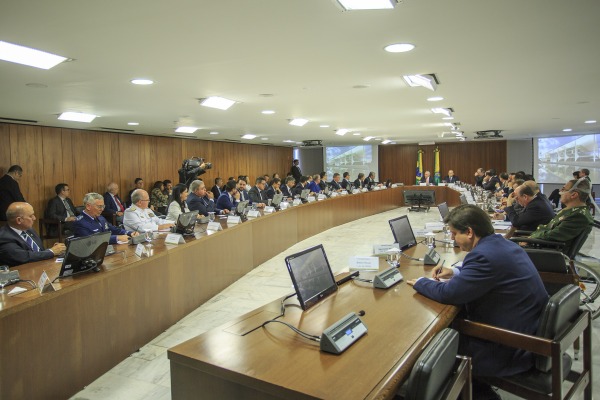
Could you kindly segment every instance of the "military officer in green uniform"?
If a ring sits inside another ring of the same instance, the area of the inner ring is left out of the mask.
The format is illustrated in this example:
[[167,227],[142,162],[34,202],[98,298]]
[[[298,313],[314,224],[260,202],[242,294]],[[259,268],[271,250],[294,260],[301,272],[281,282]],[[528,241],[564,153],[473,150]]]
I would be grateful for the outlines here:
[[155,231],[167,229],[174,225],[173,221],[160,219],[154,213],[149,207],[150,198],[147,192],[142,189],[137,189],[131,194],[132,205],[125,210],[123,222],[125,229],[133,231]]
[[584,178],[576,180],[571,180],[564,185],[560,193],[560,200],[565,206],[548,224],[539,226],[530,236],[532,238],[561,242],[565,242],[567,247],[563,250],[566,254],[571,246],[574,239],[584,231],[589,232],[593,226],[593,218],[586,203],[590,193],[590,181]]

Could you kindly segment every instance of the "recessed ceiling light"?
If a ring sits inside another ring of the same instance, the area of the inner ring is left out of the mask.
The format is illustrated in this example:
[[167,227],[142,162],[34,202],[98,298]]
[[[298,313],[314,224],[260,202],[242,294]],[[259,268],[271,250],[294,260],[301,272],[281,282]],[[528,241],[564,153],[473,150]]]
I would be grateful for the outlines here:
[[338,0],[338,2],[344,9],[349,11],[354,10],[392,9],[394,8],[394,4],[398,1],[394,0]]
[[382,139],[380,138],[375,138],[375,141],[382,141]]
[[151,85],[155,82],[149,79],[137,78],[136,79],[132,79],[130,82],[133,84],[138,85]]
[[375,137],[369,136],[366,137],[362,140],[366,141],[369,141]]
[[225,98],[217,96],[213,96],[200,100],[200,104],[203,106],[217,109],[226,110],[236,103],[235,101]]
[[455,118],[453,117],[449,116],[451,117],[443,117],[442,120],[452,120]]
[[265,141],[270,139],[267,137],[263,137],[262,136],[261,140]]
[[294,126],[298,126],[300,127],[305,125],[308,121],[307,119],[301,118],[295,118],[291,120],[290,120],[289,124]]
[[444,98],[439,96],[435,96],[433,97],[427,98],[427,101],[434,102],[440,101],[444,100]]
[[353,136],[359,136],[362,134],[358,132],[355,133],[353,133]]
[[384,48],[385,51],[392,53],[398,53],[407,52],[412,50],[416,47],[412,44],[406,43],[395,43],[397,44],[392,44],[385,47]]
[[295,143],[295,141],[291,140],[283,140],[284,143]]
[[452,113],[448,108],[432,108],[431,110],[433,113],[446,115],[446,116],[450,117]]
[[584,122],[587,124],[593,124],[597,122],[596,120],[588,120]]
[[336,135],[342,136],[349,132],[349,130],[347,129],[341,128],[343,129],[339,129],[336,131]]
[[212,131],[208,133],[211,135],[217,135],[220,133],[216,131]]
[[320,125],[320,128],[328,128],[331,126],[329,125]]
[[137,126],[140,124],[137,122],[128,122],[128,125],[133,126]]
[[195,131],[199,129],[198,127],[188,127],[184,126],[182,127],[178,127],[175,131],[175,132],[180,133],[189,133],[191,134],[195,132]]
[[6,42],[0,40],[0,59],[11,62],[47,70],[68,59],[67,58],[46,52]]
[[275,114],[275,111],[273,110],[264,110],[260,113],[267,115]]
[[386,140],[388,139],[384,140],[383,139],[382,144],[386,144],[391,143],[391,140]]
[[96,115],[76,112],[63,112],[58,118],[58,119],[63,120],[89,123],[94,120],[97,116]]
[[408,85],[412,87],[424,87],[432,91],[435,91],[437,87],[437,82],[434,76],[429,74],[424,74],[420,75],[404,75],[403,78]]
[[256,135],[250,134],[246,134],[240,137],[243,139],[252,139],[256,138]]
[[566,128],[561,131],[565,132],[570,132],[573,130],[570,128]]

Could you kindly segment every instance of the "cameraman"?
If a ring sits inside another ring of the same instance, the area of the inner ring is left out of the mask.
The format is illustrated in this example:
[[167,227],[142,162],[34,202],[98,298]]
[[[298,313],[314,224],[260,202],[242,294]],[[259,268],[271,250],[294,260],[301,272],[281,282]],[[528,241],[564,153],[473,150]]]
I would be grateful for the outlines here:
[[206,172],[206,170],[212,168],[212,164],[205,162],[203,158],[197,157],[193,157],[190,159],[184,160],[182,164],[182,168],[178,170],[180,183],[184,183],[188,188],[192,181],[196,180],[198,177]]

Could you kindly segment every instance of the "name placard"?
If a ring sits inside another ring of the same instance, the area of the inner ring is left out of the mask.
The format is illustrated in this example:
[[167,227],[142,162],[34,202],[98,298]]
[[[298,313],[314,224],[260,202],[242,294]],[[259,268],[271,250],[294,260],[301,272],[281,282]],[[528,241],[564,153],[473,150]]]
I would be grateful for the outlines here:
[[395,249],[399,250],[399,246],[397,242],[393,244],[374,244],[373,247],[373,254],[374,256],[383,257],[387,257],[387,252],[391,249]]
[[260,217],[260,214],[258,210],[250,210],[247,215],[249,219],[250,218],[256,218]]
[[233,225],[238,224],[242,221],[241,220],[240,216],[235,216],[229,215],[227,219],[227,224],[229,225]]
[[354,189],[352,192],[352,194],[357,194],[361,192],[360,189]]
[[319,201],[326,199],[326,195],[322,194],[319,194],[317,198],[318,202]]
[[362,192],[367,192],[368,190],[368,188],[362,188]]
[[182,235],[180,234],[175,233],[171,233],[166,236],[165,241],[166,244],[171,244],[176,245],[185,243],[185,241]]
[[287,209],[289,207],[289,203],[287,202],[281,202],[280,205],[280,209],[283,210]]
[[294,199],[293,203],[292,204],[293,206],[297,206],[301,204],[301,200],[299,199]]
[[264,213],[271,213],[275,212],[275,208],[272,206],[266,206],[264,209]]
[[135,251],[135,255],[141,258],[144,256],[145,252],[145,246],[142,244],[138,244],[136,247]]
[[309,196],[308,198],[307,196],[307,200],[309,203],[317,201],[315,200],[317,199],[313,196]]
[[56,289],[52,283],[49,279],[49,278],[46,271],[44,270],[38,281],[37,287],[40,294],[51,291],[56,291]]
[[339,195],[338,194],[337,192],[332,192],[331,195],[331,197],[335,197]]
[[343,190],[341,193],[341,195],[348,195],[348,191],[347,190]]
[[379,268],[379,261],[378,257],[360,256],[350,257],[349,263],[350,265],[350,270],[359,270],[363,271],[372,270],[377,271]]
[[220,231],[223,229],[220,223],[215,221],[211,222],[209,222],[207,226],[207,230],[216,231]]

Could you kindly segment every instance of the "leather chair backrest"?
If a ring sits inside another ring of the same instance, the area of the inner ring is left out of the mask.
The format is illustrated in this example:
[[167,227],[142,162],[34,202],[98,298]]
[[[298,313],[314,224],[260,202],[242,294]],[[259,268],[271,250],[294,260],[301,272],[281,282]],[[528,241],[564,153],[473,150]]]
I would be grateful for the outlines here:
[[[568,330],[572,322],[580,313],[579,307],[580,299],[580,287],[573,285],[566,285],[550,298],[540,318],[537,334],[537,336],[549,339],[553,339],[561,335]],[[547,372],[552,368],[551,358],[543,356],[536,356],[535,363],[536,368],[543,372]]]
[[447,328],[437,333],[424,350],[414,366],[407,382],[406,393],[405,400],[439,400],[452,377],[458,349],[459,337],[458,333],[454,329]]
[[571,260],[574,259],[577,254],[581,248],[584,244],[587,238],[593,227],[594,226],[589,226],[576,237],[573,241],[570,248],[565,251],[565,253]]
[[[557,250],[530,248],[525,248],[526,253],[530,258],[538,272],[568,274],[569,272],[568,263],[569,261],[564,254]],[[543,281],[544,285],[549,295],[553,295],[568,283],[559,283],[547,282]]]

